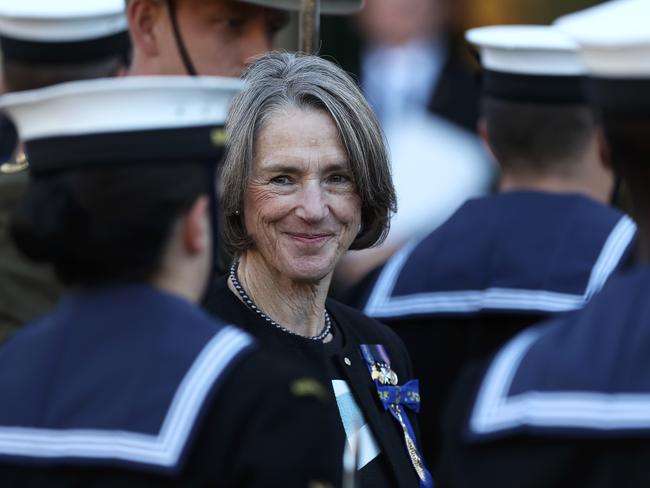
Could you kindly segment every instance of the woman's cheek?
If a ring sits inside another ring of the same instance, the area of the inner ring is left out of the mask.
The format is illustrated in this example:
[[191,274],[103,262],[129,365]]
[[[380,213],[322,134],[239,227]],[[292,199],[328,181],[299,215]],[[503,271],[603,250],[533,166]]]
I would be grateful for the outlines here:
[[343,223],[354,225],[361,222],[361,197],[355,192],[350,192],[349,194],[341,195],[340,198],[335,201],[332,208],[339,221]]

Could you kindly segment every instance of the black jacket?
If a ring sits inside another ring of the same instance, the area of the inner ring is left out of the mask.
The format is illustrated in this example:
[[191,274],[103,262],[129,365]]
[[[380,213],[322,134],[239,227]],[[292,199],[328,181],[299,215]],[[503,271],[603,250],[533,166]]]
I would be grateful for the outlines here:
[[[345,337],[345,341],[339,361],[340,369],[368,423],[383,454],[383,459],[396,487],[415,487],[420,485],[406,450],[402,430],[380,402],[360,350],[360,344],[383,344],[390,356],[392,369],[397,373],[400,385],[413,378],[411,363],[406,349],[400,339],[389,328],[351,308],[330,299],[325,304],[332,318]],[[305,361],[324,372],[322,382],[329,382],[322,361],[322,355],[317,352],[324,345],[315,341],[311,344],[314,354],[304,345],[307,340],[286,333],[268,324],[245,305],[228,289],[226,280],[222,278],[215,281],[204,302],[205,307],[227,322],[233,322],[254,336],[263,344],[286,355],[301,355]],[[407,412],[418,436],[417,417],[411,412]]]

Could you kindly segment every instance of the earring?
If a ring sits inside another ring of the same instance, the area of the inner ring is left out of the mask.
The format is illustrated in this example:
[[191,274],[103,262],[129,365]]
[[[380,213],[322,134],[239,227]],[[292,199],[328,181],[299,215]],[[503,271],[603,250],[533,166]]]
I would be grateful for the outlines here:
[[236,210],[235,213],[236,216],[239,216],[240,215],[240,211],[238,210]]

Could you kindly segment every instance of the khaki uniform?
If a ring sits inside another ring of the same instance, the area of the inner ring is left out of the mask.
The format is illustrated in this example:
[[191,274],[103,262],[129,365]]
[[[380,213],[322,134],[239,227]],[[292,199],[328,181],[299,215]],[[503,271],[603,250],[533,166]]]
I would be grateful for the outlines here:
[[26,163],[14,161],[0,165],[0,341],[2,341],[23,324],[51,309],[59,298],[60,286],[55,279],[52,270],[46,265],[31,263],[19,253],[9,233],[9,223],[12,212],[27,186],[29,179]]

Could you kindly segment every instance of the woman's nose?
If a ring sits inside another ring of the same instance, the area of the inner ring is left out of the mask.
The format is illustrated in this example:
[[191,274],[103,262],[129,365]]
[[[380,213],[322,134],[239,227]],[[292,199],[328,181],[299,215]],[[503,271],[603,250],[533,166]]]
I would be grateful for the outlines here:
[[303,187],[299,194],[299,199],[298,206],[296,210],[296,215],[306,221],[311,222],[317,222],[325,218],[329,212],[329,209],[324,191],[317,182],[311,181]]

